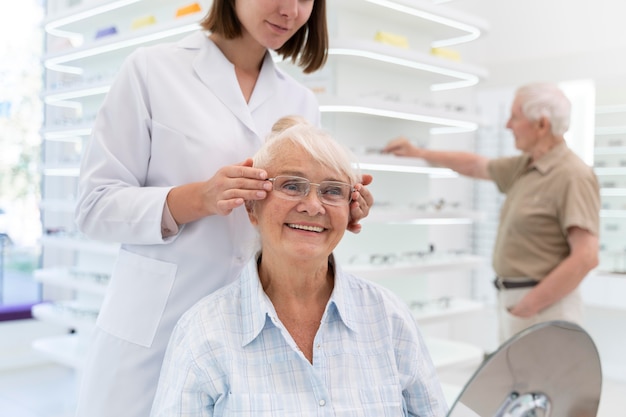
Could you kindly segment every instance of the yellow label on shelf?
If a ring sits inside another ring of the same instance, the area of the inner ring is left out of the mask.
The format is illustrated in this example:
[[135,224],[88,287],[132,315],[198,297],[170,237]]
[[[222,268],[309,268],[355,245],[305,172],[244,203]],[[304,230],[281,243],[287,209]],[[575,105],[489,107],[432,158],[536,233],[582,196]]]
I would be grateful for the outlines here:
[[447,48],[431,48],[431,54],[440,57],[456,61],[461,61],[461,57],[459,52],[455,50]]
[[148,16],[140,17],[133,20],[131,24],[131,29],[136,29],[151,25],[156,23],[156,19],[153,14]]
[[391,45],[408,49],[409,47],[408,39],[404,36],[390,33],[388,32],[378,31],[376,34],[374,39],[375,41]]
[[180,7],[176,12],[176,17],[180,17],[191,14],[196,13],[201,11],[201,7],[199,3],[195,2],[186,6]]

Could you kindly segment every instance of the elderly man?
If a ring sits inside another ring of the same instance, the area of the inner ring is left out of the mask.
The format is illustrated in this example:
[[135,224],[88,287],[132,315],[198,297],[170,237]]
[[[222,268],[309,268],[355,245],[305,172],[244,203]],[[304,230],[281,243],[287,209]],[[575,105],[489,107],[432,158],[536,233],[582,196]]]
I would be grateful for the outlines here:
[[598,180],[592,170],[567,147],[564,136],[569,126],[571,104],[562,91],[552,84],[537,83],[524,86],[517,90],[507,127],[514,135],[516,148],[523,152],[519,156],[490,159],[473,153],[436,151],[416,147],[405,138],[394,139],[387,144],[384,151],[395,155],[421,158],[432,164],[449,168],[463,175],[479,179],[492,180],[506,197],[502,209],[492,262],[497,276],[495,282],[498,292],[499,337],[502,342],[533,324],[550,320],[565,320],[581,324],[583,317],[583,307],[578,288],[581,281],[598,263],[598,242],[600,201]]

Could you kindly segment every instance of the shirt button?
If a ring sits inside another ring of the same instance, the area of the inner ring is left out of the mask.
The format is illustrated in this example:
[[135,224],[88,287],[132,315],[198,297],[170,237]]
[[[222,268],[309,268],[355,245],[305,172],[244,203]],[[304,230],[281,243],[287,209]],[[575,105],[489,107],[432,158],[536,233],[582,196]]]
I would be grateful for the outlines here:
[[319,401],[319,405],[322,407],[325,406],[326,403],[325,400],[324,401],[323,399]]

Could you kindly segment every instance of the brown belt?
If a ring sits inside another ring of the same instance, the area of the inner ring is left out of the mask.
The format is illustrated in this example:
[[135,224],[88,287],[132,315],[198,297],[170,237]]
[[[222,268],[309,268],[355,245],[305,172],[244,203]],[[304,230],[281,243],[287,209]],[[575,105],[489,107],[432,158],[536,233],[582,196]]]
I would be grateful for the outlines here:
[[494,278],[494,285],[498,290],[507,289],[512,289],[527,288],[536,286],[540,282],[535,280],[517,281],[505,281],[498,277]]

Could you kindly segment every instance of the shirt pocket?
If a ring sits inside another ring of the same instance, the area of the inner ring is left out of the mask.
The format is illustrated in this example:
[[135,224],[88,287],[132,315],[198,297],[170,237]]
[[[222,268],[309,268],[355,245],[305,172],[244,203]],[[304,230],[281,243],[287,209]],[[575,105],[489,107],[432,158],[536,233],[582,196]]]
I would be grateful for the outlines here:
[[252,417],[281,417],[284,415],[282,406],[278,394],[262,393],[236,393],[238,394],[229,393],[224,409],[223,416]]
[[388,385],[357,388],[353,390],[339,389],[332,395],[336,397],[334,400],[334,405],[337,417],[402,417],[404,414],[402,392],[399,385],[392,384]]
[[175,264],[145,257],[125,250],[121,250],[114,268],[111,281],[96,324],[107,332],[121,339],[146,347],[150,347],[153,341],[167,303],[176,274],[177,267]]

